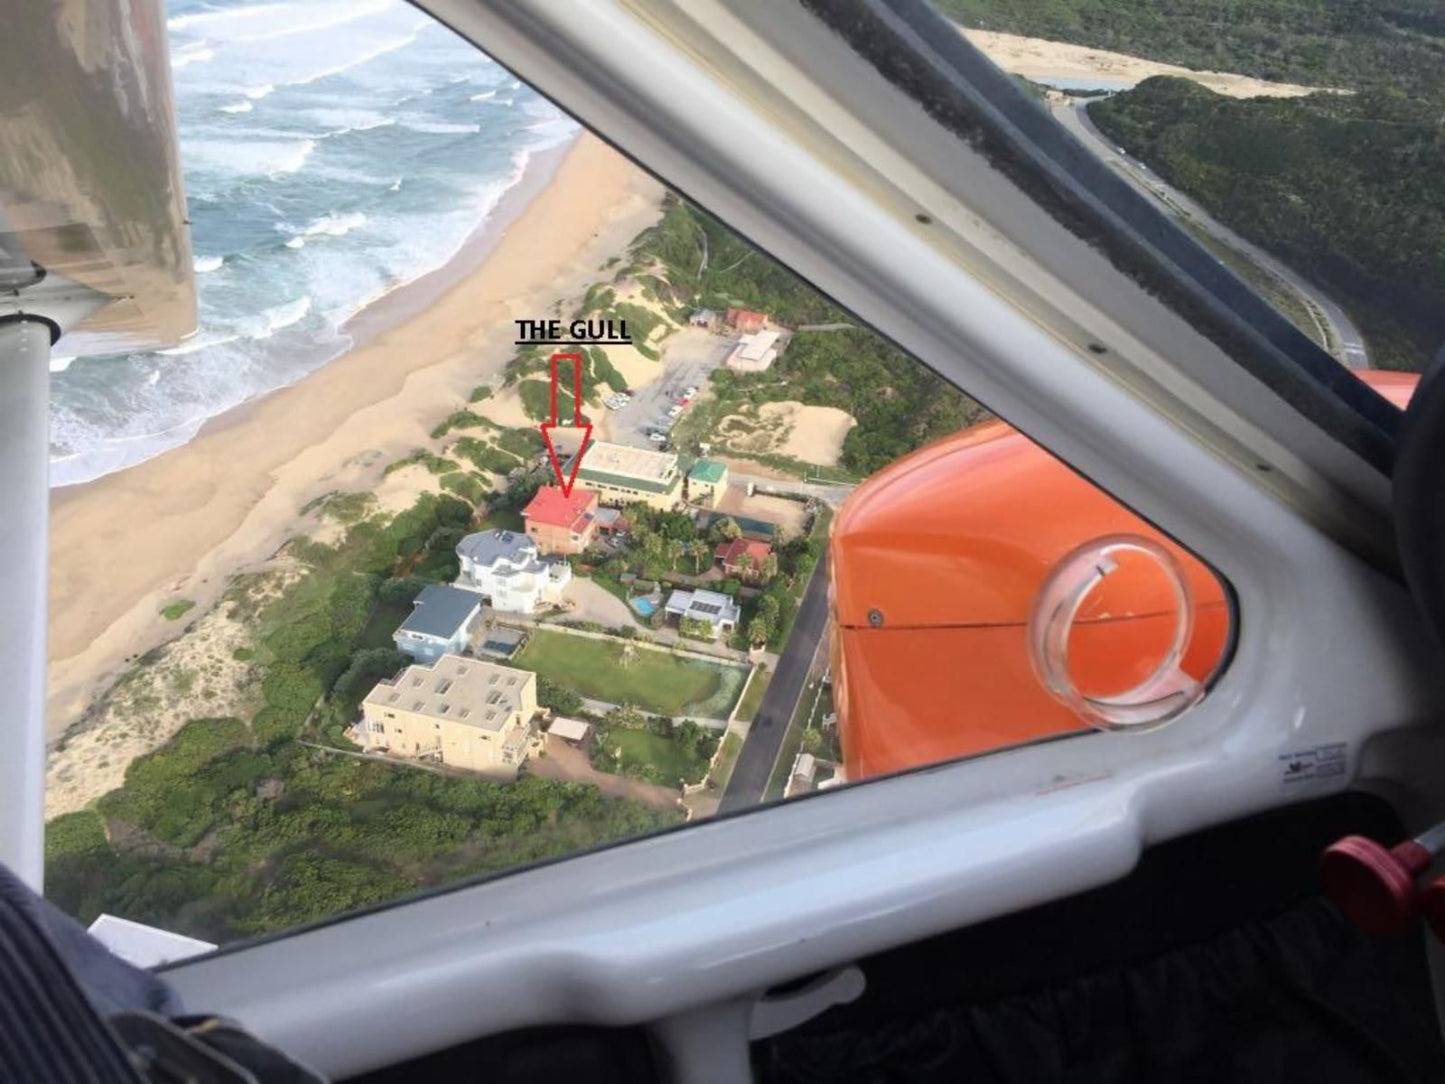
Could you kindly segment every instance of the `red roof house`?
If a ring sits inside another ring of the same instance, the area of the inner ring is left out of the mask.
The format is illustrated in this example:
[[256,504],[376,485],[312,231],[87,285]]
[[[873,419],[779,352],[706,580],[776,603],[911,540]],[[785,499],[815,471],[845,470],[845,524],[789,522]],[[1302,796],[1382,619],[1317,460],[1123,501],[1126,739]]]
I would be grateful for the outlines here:
[[727,574],[755,580],[761,578],[763,563],[771,553],[771,547],[764,542],[739,537],[733,541],[719,544],[715,552],[715,559],[721,562],[723,569]]
[[766,319],[765,314],[749,310],[729,308],[726,315],[727,320],[738,332],[748,334],[755,333],[762,330]]
[[543,486],[522,512],[526,533],[536,544],[541,553],[575,554],[583,552],[591,542],[597,528],[598,493],[577,487],[567,496],[557,486]]

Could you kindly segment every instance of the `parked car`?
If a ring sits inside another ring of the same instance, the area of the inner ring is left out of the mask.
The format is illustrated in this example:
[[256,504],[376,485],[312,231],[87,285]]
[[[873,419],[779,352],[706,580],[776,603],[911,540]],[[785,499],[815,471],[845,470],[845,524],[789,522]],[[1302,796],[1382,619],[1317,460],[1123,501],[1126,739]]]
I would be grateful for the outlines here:
[[681,405],[675,405],[669,409],[668,416],[672,418],[676,417],[682,412],[683,408]]
[[666,434],[655,430],[648,433],[648,439],[654,443],[661,444],[665,444],[668,439]]
[[689,399],[695,395],[698,390],[696,386],[689,386],[684,392],[684,397]]

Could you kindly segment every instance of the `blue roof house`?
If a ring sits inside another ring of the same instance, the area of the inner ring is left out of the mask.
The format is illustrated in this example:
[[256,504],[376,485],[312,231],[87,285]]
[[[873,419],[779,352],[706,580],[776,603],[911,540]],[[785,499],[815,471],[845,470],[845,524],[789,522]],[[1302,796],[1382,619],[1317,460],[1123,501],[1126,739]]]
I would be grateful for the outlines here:
[[482,598],[479,594],[447,585],[432,584],[425,587],[414,600],[412,612],[394,634],[393,639],[397,650],[420,662],[434,662],[444,654],[463,654],[480,614]]

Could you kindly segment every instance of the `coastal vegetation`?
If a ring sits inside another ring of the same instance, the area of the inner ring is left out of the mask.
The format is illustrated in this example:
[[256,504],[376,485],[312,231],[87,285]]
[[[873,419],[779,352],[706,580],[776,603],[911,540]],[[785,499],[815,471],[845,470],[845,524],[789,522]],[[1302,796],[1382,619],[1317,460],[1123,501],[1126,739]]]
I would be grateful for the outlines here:
[[524,777],[514,785],[437,775],[417,768],[357,760],[343,734],[369,688],[407,662],[392,649],[390,637],[422,585],[456,576],[455,544],[478,515],[470,502],[428,492],[399,514],[376,513],[356,521],[332,545],[298,537],[286,548],[287,572],[239,579],[220,604],[252,632],[244,663],[255,670],[260,696],[253,714],[190,719],[164,746],[129,763],[123,785],[89,808],[51,820],[47,830],[47,890],[54,901],[86,922],[103,910],[217,941],[285,928],[473,875],[494,871],[672,824],[677,815],[602,795],[593,787]]
[[177,621],[196,606],[195,601],[187,599],[182,599],[168,604],[161,608],[160,613],[162,617],[169,621]]
[[293,742],[263,748],[240,720],[197,720],[168,747],[134,763],[123,790],[94,808],[58,817],[47,826],[47,892],[52,900],[87,923],[104,910],[217,942],[280,930],[463,879],[514,867],[678,823],[681,815],[602,795],[595,787],[529,777],[505,784],[438,774],[412,767],[367,761]]
[[1224,97],[1183,79],[1155,78],[1089,107],[1098,128],[1238,232],[1272,252],[1344,305],[1366,334],[1373,366],[1420,370],[1445,339],[1445,184],[1445,144],[1440,125],[1441,102],[1383,92],[1242,100]]

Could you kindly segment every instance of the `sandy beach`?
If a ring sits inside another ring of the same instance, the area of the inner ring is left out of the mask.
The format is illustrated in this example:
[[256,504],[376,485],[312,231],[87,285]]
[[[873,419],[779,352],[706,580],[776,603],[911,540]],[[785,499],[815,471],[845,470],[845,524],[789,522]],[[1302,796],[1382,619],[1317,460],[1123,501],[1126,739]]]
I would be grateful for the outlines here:
[[[659,215],[662,187],[591,135],[583,134],[568,150],[545,187],[501,229],[480,230],[447,267],[386,297],[357,319],[357,330],[376,336],[300,382],[219,418],[191,442],[131,469],[55,493],[52,504],[49,738],[53,741],[80,720],[94,697],[138,655],[178,635],[189,622],[203,618],[235,574],[265,561],[295,532],[299,511],[318,495],[375,487],[385,465],[423,443],[437,419],[464,404],[473,386],[498,379],[513,350],[514,318],[551,316],[553,304],[581,293],[609,257],[618,253]],[[181,621],[166,621],[159,610],[177,599],[193,600],[197,607]]]

